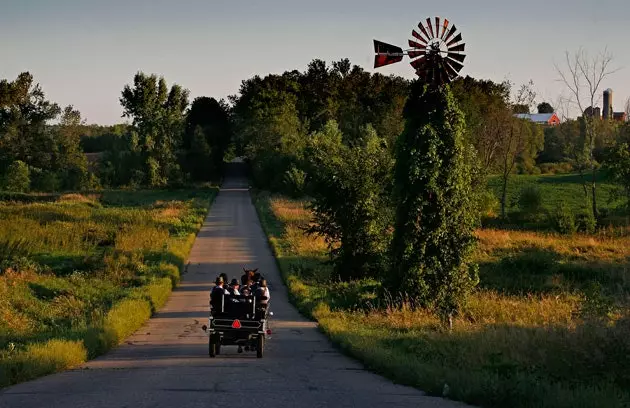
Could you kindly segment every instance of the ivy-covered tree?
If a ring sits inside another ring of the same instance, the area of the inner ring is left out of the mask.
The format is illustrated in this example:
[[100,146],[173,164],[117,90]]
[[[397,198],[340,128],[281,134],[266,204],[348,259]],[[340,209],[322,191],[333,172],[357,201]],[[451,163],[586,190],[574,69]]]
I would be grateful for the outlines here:
[[478,282],[476,269],[469,259],[476,243],[472,232],[476,222],[474,193],[471,187],[471,171],[464,141],[465,124],[463,116],[448,86],[433,88],[416,81],[404,111],[406,126],[398,141],[394,179],[394,201],[396,205],[396,218],[391,250],[392,268],[385,285],[395,293],[406,295],[414,305],[436,308],[446,317],[452,316],[458,309],[468,293]]

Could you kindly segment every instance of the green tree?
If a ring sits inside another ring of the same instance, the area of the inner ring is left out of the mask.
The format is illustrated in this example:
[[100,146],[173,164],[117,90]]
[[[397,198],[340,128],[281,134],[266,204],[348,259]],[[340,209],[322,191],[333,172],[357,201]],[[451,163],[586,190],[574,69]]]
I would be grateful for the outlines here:
[[47,122],[56,118],[61,113],[58,105],[46,100],[45,95],[39,84],[35,83],[32,74],[25,72],[19,75],[14,81],[0,80],[0,172],[6,170],[9,165],[18,160],[36,168],[52,169],[57,152],[54,132],[47,126]]
[[301,160],[306,143],[306,125],[302,123],[299,116],[297,90],[300,86],[291,72],[281,76],[271,75],[263,79],[256,77],[242,83],[241,96],[233,99],[237,142],[251,163],[253,180],[258,187],[279,191],[284,189],[284,175],[293,165]]
[[471,185],[471,170],[467,160],[464,142],[465,121],[448,86],[431,89],[418,81],[414,85],[405,109],[406,128],[398,140],[396,159],[394,201],[396,205],[396,217],[394,234],[391,246],[392,268],[387,280],[387,287],[395,293],[406,293],[414,304],[437,308],[445,318],[449,318],[457,311],[465,297],[478,281],[476,271],[469,261],[475,245],[473,230],[477,218],[474,213],[476,201]]
[[80,112],[76,110],[70,105],[63,110],[57,132],[58,159],[55,168],[61,175],[63,183],[62,187],[66,189],[77,190],[87,188],[89,183],[89,175],[87,169],[87,159],[81,147],[81,130],[82,122]]
[[12,163],[7,170],[4,177],[4,189],[13,192],[28,192],[30,187],[30,174],[27,164],[19,160]]
[[385,141],[377,135],[373,128],[368,126],[363,129],[362,138],[353,147],[343,143],[343,135],[334,121],[329,121],[322,130],[313,135],[305,155],[310,192],[313,198],[311,206],[315,220],[307,232],[323,236],[328,244],[337,277],[344,280],[381,275],[386,264],[385,259],[389,238],[389,230],[392,223],[390,197],[391,173],[393,162]]
[[129,141],[129,149],[134,157],[132,180],[153,187],[165,186],[169,181],[174,181],[180,178],[181,172],[177,160],[176,154],[182,143],[184,127],[184,112],[188,104],[188,91],[175,84],[169,90],[164,78],[139,72],[135,75],[133,86],[125,85],[120,100],[123,110],[123,116],[132,118],[132,132]]
[[[232,138],[232,127],[229,108],[225,102],[206,97],[198,97],[193,102],[186,118],[186,128],[183,147],[186,152],[184,167],[191,172],[191,176],[196,180],[209,180],[219,177],[222,169],[223,160]],[[200,137],[205,138],[205,144],[201,141]]]
[[537,110],[539,114],[550,114],[555,112],[555,110],[553,106],[547,102],[542,102],[537,106]]
[[[600,88],[604,80],[616,70],[611,67],[613,59],[612,55],[606,49],[594,57],[590,57],[584,49],[581,48],[572,55],[568,52],[565,53],[566,69],[564,70],[556,66],[556,70],[572,97],[572,101],[583,115],[581,119],[583,130],[582,134],[573,150],[575,161],[575,165],[582,179],[585,194],[588,198],[588,188],[590,183],[590,196],[592,212],[595,218],[598,218],[597,201],[597,182],[596,177],[598,165],[595,155],[596,143],[598,136],[598,118],[588,112],[594,109],[596,101],[600,93]],[[588,177],[587,172],[590,172],[590,181]]]
[[613,178],[624,190],[627,200],[627,207],[630,211],[630,142],[623,141],[613,148],[606,164],[610,173],[612,174]]
[[[498,83],[488,80],[478,80],[469,76],[458,79],[452,83],[451,88],[464,115],[466,124],[465,140],[475,146],[477,157],[483,175],[493,172],[498,168],[499,158],[499,150],[505,131],[511,87],[509,82]],[[483,176],[481,180],[475,180],[475,185],[480,187],[486,185]]]

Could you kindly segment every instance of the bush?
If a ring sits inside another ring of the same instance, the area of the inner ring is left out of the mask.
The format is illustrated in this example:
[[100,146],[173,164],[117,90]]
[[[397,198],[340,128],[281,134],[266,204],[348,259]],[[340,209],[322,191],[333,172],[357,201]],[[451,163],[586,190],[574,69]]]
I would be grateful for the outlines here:
[[31,185],[33,190],[43,192],[55,192],[60,190],[61,186],[61,182],[57,174],[52,172],[43,170],[39,168],[31,167],[30,171],[32,175],[31,180],[32,178]]
[[305,191],[306,173],[302,170],[292,165],[291,168],[285,172],[284,181],[287,191],[292,197],[297,198],[303,196]]
[[594,216],[591,210],[587,207],[583,207],[577,214],[575,218],[576,223],[576,227],[578,231],[590,234],[594,233],[596,229],[597,225],[597,221]]
[[575,218],[573,213],[569,206],[565,203],[561,203],[557,208],[553,216],[553,223],[554,227],[559,233],[564,234],[572,234],[576,232]]
[[567,174],[573,172],[573,167],[571,163],[565,162],[561,162],[557,163],[543,163],[539,165],[540,171],[544,174]]
[[500,202],[492,191],[487,190],[479,195],[479,211],[482,216],[489,217],[493,217],[497,214],[497,210],[499,209]]
[[26,163],[18,160],[13,162],[8,168],[3,181],[3,186],[5,190],[13,192],[28,192],[30,185],[30,172]]
[[522,189],[519,195],[518,199],[518,203],[519,207],[523,213],[527,215],[532,216],[539,214],[542,210],[542,196],[541,192],[537,187],[533,186],[527,186]]

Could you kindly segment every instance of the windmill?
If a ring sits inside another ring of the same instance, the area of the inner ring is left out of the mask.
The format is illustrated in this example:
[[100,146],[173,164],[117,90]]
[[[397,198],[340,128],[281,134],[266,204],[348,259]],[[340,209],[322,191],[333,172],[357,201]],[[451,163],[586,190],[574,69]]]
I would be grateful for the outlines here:
[[418,30],[412,30],[413,39],[408,40],[410,49],[405,50],[397,46],[374,40],[375,58],[374,69],[402,61],[404,56],[408,56],[411,60],[410,64],[414,68],[416,73],[424,82],[439,85],[450,82],[458,77],[459,73],[463,68],[465,44],[455,25],[451,25],[448,19],[441,20],[440,17],[426,18],[426,25],[421,21],[418,25]]

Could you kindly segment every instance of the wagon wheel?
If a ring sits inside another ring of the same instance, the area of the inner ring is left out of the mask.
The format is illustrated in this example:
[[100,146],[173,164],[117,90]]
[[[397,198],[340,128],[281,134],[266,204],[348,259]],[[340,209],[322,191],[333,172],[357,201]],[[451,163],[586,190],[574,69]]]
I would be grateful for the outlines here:
[[262,358],[264,354],[265,339],[264,335],[259,335],[257,339],[257,345],[256,350],[257,354],[257,358]]

